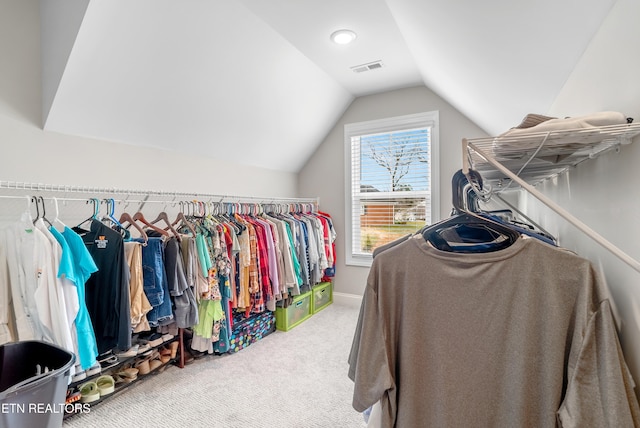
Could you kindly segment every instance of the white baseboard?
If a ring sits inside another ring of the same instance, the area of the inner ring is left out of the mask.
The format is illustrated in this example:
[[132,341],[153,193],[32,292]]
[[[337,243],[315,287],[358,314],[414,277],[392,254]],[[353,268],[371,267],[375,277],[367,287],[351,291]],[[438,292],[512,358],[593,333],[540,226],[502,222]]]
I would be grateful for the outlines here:
[[361,305],[362,300],[362,296],[358,295],[351,294],[338,292],[333,292],[333,303],[344,306],[359,308]]

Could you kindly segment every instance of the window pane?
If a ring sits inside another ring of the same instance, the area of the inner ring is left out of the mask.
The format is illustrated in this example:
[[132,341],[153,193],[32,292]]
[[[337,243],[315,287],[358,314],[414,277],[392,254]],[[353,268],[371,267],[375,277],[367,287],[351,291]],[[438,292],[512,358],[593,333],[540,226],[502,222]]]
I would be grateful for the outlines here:
[[429,144],[429,128],[418,129],[389,133],[365,135],[358,138],[360,147],[358,151],[360,164],[358,181],[360,182],[360,192],[367,192],[429,191]]
[[420,229],[427,223],[428,199],[423,197],[412,199],[396,199],[362,200],[358,201],[360,215],[358,228],[353,230],[360,236],[355,236],[354,252],[362,254],[370,254],[378,247]]
[[370,254],[375,248],[415,231],[424,226],[429,219],[428,193],[430,189],[429,146],[429,127],[392,132],[361,135],[352,138],[352,215],[353,246],[352,251],[357,254]]

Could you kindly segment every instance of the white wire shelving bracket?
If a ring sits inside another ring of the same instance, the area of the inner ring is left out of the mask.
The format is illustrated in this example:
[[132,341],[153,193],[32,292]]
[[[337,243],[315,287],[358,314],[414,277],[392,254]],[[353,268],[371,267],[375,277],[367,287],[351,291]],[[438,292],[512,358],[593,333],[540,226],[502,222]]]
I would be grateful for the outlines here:
[[494,192],[499,193],[507,190],[520,188],[525,190],[566,220],[635,270],[640,272],[640,262],[634,259],[538,190],[534,186],[549,178],[559,175],[568,169],[610,150],[617,150],[620,145],[631,143],[634,137],[640,134],[640,124],[624,124],[583,129],[563,130],[514,136],[494,137],[462,140],[463,150],[463,173],[468,174],[470,169],[478,171],[483,178],[483,183],[488,183]]

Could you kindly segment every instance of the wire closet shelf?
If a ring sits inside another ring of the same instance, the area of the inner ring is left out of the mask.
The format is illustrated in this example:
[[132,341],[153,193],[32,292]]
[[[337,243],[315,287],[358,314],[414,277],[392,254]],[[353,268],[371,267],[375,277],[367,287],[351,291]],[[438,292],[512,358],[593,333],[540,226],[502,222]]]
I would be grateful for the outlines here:
[[549,178],[559,175],[568,169],[608,151],[618,149],[620,145],[630,144],[633,138],[640,133],[640,123],[635,123],[589,128],[530,133],[513,136],[503,136],[469,139],[463,140],[463,170],[471,168],[481,173],[484,182],[490,184],[494,192],[498,192],[519,188],[514,179],[494,165],[497,162],[529,184],[535,185]]
[[618,149],[620,145],[630,144],[635,136],[640,135],[640,124],[625,124],[582,129],[562,130],[514,136],[504,136],[462,140],[463,150],[463,173],[468,174],[470,169],[478,171],[483,178],[483,184],[489,184],[491,191],[496,194],[511,189],[524,189],[577,228],[635,270],[640,272],[640,262],[631,257],[537,189],[535,185],[547,179],[558,175],[570,168],[610,150]]
[[140,209],[146,204],[154,203],[177,206],[181,203],[221,204],[238,206],[238,208],[255,206],[270,207],[279,206],[302,207],[314,210],[319,210],[319,198],[309,197],[296,198],[292,197],[270,197],[246,196],[226,194],[216,194],[197,192],[181,192],[101,187],[50,184],[15,181],[0,181],[0,198],[23,198],[27,196],[42,196],[46,198],[55,198],[61,201],[87,201],[96,197],[105,198],[110,198],[115,202],[130,204],[138,204]]

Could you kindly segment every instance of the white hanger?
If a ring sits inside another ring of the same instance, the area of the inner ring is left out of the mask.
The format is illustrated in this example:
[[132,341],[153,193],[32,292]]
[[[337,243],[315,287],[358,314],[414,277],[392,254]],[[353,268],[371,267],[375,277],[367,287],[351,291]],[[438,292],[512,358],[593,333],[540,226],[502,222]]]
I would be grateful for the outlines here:
[[67,226],[59,219],[59,208],[58,201],[56,197],[52,197],[52,199],[54,202],[55,211],[55,215],[54,219],[52,223],[54,224],[58,224],[64,228]]
[[33,220],[31,212],[31,209],[32,197],[28,195],[25,195],[27,202],[27,207],[25,211],[24,215],[26,215],[28,220],[33,224]]

